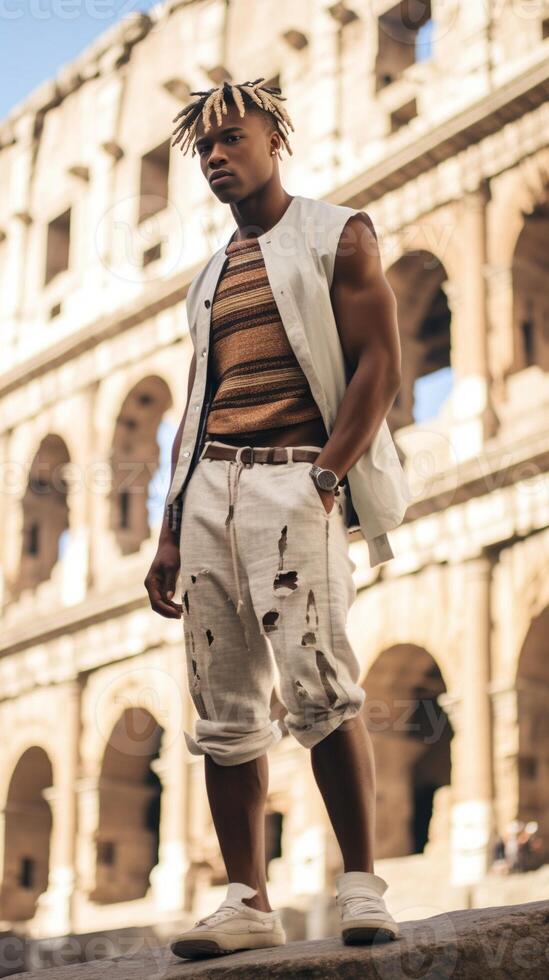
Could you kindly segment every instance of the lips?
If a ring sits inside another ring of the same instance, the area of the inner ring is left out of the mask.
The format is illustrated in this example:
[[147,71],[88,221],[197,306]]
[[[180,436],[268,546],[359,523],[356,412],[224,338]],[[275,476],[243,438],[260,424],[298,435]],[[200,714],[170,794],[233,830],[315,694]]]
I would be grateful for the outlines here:
[[215,171],[210,177],[209,180],[210,184],[211,184],[225,177],[231,177],[234,175],[230,172],[225,170]]

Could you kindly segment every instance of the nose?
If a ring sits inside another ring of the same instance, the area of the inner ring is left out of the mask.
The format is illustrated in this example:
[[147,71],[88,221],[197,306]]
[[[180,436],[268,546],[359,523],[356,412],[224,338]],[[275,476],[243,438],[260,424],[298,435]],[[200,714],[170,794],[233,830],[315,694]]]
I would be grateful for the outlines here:
[[222,144],[213,144],[208,160],[209,165],[218,164],[222,162],[226,162],[227,156],[225,152]]

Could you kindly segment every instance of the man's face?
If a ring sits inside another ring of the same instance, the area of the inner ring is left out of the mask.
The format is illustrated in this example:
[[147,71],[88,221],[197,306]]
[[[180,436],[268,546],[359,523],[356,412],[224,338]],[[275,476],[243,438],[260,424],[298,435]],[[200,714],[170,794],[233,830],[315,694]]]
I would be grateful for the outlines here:
[[197,126],[196,151],[199,155],[201,169],[208,182],[217,171],[228,170],[231,176],[214,180],[209,184],[213,192],[224,203],[236,202],[254,192],[268,181],[273,171],[273,157],[270,150],[278,147],[260,114],[246,108],[246,114],[241,117],[236,106],[227,105],[227,115],[223,114],[220,126],[213,112],[210,121],[210,128],[206,134],[201,119]]

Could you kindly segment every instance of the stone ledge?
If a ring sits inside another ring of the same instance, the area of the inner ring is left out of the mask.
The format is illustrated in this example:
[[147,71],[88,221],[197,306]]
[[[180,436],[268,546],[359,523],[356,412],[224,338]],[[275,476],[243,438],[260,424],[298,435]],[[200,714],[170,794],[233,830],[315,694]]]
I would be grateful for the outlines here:
[[256,952],[246,951],[212,959],[185,961],[174,956],[167,945],[145,949],[146,941],[142,942],[140,952],[86,963],[12,975],[12,980],[74,980],[177,980],[185,977],[237,978],[241,980],[263,980],[292,978],[321,980],[335,975],[363,980],[402,980],[411,976],[418,980],[475,980],[489,976],[491,980],[542,980],[549,975],[549,900],[518,905],[448,912],[422,920],[401,923],[401,937],[395,941],[374,946],[345,946],[338,937],[314,941],[291,942],[283,948]]

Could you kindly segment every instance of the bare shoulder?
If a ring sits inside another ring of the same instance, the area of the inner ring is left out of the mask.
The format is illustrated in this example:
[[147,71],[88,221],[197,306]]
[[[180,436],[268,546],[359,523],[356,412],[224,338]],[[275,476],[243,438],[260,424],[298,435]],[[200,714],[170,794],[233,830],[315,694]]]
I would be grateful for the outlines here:
[[343,228],[337,244],[334,272],[334,279],[352,280],[356,277],[360,277],[379,269],[380,260],[377,235],[372,219],[366,212],[357,212],[348,219]]
[[377,234],[372,219],[366,212],[360,211],[350,216],[344,226],[338,243],[338,247],[352,244],[364,248],[373,242],[377,244]]

